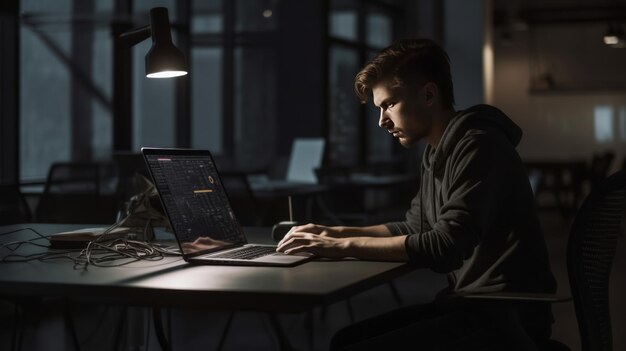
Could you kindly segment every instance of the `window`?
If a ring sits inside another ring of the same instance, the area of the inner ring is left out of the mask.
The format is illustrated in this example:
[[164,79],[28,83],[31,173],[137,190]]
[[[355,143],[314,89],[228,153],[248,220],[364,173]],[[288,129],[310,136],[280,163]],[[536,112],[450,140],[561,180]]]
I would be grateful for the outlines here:
[[594,107],[594,128],[595,140],[600,143],[610,142],[614,141],[614,110],[612,106],[608,105],[599,105]]
[[276,95],[274,62],[276,62],[274,52],[268,49],[239,47],[235,51],[235,130],[235,158],[237,162],[251,169],[260,169],[267,168],[273,160],[275,148]]
[[258,169],[265,168],[271,163],[275,146],[276,92],[276,60],[275,39],[278,27],[278,0],[254,0],[214,1],[194,1],[192,11],[192,109],[192,147],[211,149],[213,154],[228,157],[241,167]]
[[192,79],[192,139],[191,144],[193,148],[207,149],[216,154],[221,154],[223,151],[222,99],[223,100],[222,88],[223,50],[221,47],[197,47],[192,50],[192,55],[191,64],[194,71],[190,78]]
[[[21,63],[20,143],[21,177],[26,180],[45,178],[49,165],[54,161],[69,160],[71,156],[70,86],[70,75],[67,68],[59,57],[48,49],[38,34],[42,29],[22,26],[20,51]],[[70,31],[67,24],[58,25],[55,32],[45,30],[46,39],[63,51],[66,56],[69,51]],[[37,96],[37,103],[31,102]]]
[[360,161],[360,146],[359,142],[360,122],[359,104],[352,92],[352,84],[354,76],[358,72],[360,64],[358,52],[349,48],[339,45],[333,45],[330,50],[329,79],[329,91],[330,127],[329,140],[330,148],[329,157],[332,164],[339,166],[351,166],[358,165]]
[[401,6],[375,1],[333,0],[331,4],[329,16],[329,85],[328,89],[329,113],[329,157],[331,164],[338,166],[355,166],[389,161],[393,159],[394,148],[393,139],[383,130],[378,127],[378,110],[370,103],[362,107],[353,92],[353,81],[356,74],[366,61],[381,49],[391,44],[397,32],[395,28],[401,21]]
[[[189,81],[189,108],[182,100],[177,80],[155,80],[145,78],[144,58],[151,44],[149,39],[132,47],[130,86],[132,125],[130,150],[137,151],[143,146],[207,148],[217,156],[223,155],[246,167],[257,169],[267,168],[283,145],[279,145],[277,134],[291,131],[298,122],[285,118],[306,94],[286,94],[290,99],[289,107],[281,106],[278,79],[282,72],[279,59],[289,49],[279,33],[281,11],[300,11],[301,6],[294,6],[275,0],[195,0],[180,2],[174,0],[94,1],[48,0],[22,0],[21,5],[20,54],[20,173],[22,182],[43,181],[51,164],[57,161],[86,161],[112,158],[115,128],[113,114],[113,73],[111,24],[131,19],[133,29],[149,24],[149,10],[156,6],[168,7],[174,43],[188,43]],[[391,42],[401,17],[398,2],[338,0],[331,2],[329,13],[308,19],[308,12],[290,14],[322,23],[322,16],[328,15],[328,42],[321,38],[316,47],[327,53],[328,57],[310,58],[306,65],[318,64],[328,71],[327,87],[305,76],[315,93],[309,94],[317,101],[322,93],[328,96],[319,109],[320,116],[327,109],[328,123],[314,124],[316,131],[298,130],[299,134],[328,132],[331,163],[351,166],[386,159],[394,152],[392,141],[377,125],[377,111],[370,106],[361,106],[352,93],[352,79],[368,56]],[[316,11],[325,7],[313,1],[305,6]],[[117,13],[119,8],[128,8],[128,15]],[[301,82],[292,78],[287,85],[296,85]],[[320,32],[314,30],[306,34],[311,38]]]

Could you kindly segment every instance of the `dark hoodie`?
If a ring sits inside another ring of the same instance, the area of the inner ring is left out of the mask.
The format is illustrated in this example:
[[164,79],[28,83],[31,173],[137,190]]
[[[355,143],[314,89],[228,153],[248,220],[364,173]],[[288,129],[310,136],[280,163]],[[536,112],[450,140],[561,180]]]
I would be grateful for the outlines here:
[[417,266],[448,274],[450,294],[505,291],[554,293],[557,286],[550,269],[546,246],[536,212],[533,195],[523,163],[515,149],[523,135],[521,129],[497,108],[486,105],[479,105],[457,113],[449,123],[437,147],[427,146],[424,152],[420,190],[412,202],[405,221],[385,224],[393,235],[408,235],[405,244],[411,262]]

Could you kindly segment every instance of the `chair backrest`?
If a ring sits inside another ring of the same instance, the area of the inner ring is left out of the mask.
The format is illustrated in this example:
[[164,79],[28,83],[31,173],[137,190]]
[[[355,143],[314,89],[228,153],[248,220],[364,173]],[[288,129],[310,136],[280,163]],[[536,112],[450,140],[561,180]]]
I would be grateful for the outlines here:
[[609,151],[599,154],[594,154],[590,165],[589,172],[589,179],[592,186],[593,187],[597,186],[600,182],[606,178],[609,173],[613,160],[615,156],[614,152]]
[[129,200],[133,196],[140,192],[140,186],[137,181],[137,174],[138,174],[150,179],[150,175],[142,155],[141,153],[116,151],[113,155],[113,159],[117,168],[119,178],[117,191],[121,198],[125,201]]
[[251,188],[246,173],[240,172],[221,172],[220,177],[229,199],[229,202],[234,212],[239,223],[244,226],[257,226],[261,225],[262,217],[262,209]]
[[25,198],[21,192],[18,184],[0,184],[0,225],[29,222],[31,219],[31,215],[30,210]]
[[612,175],[598,184],[584,201],[574,220],[568,242],[567,262],[569,279],[574,301],[583,350],[612,350],[612,335],[609,302],[609,278],[624,215],[626,208],[626,171],[623,170]]
[[44,190],[36,210],[36,218],[37,222],[58,223],[98,223],[105,224],[114,222],[119,205],[119,198],[116,193],[117,183],[117,174],[115,166],[111,163],[103,162],[59,162],[51,165]]

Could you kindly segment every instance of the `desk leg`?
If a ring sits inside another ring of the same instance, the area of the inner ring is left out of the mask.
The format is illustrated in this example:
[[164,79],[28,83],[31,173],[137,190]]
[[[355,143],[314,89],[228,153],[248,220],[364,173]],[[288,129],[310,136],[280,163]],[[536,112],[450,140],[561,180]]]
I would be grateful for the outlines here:
[[78,339],[77,333],[75,327],[74,319],[71,313],[71,308],[69,301],[65,300],[64,303],[64,311],[63,311],[65,322],[66,328],[67,328],[71,338],[74,345],[74,349],[78,351],[80,350],[80,345]]
[[305,327],[307,328],[308,332],[309,346],[311,351],[315,350],[314,345],[315,347],[315,331],[314,329],[315,325],[314,310],[310,310],[305,313]]
[[12,350],[16,351],[21,350],[22,344],[22,339],[24,327],[24,310],[22,306],[18,303],[14,301],[15,307],[15,321],[12,339]]
[[393,280],[391,281],[389,281],[388,284],[392,293],[394,299],[398,305],[398,307],[402,307],[402,300],[398,291],[395,285]]
[[267,315],[273,329],[276,335],[277,340],[278,344],[278,349],[282,351],[290,351],[295,349],[291,344],[280,322],[275,314],[269,313]]
[[162,317],[160,308],[154,306],[153,311],[153,319],[156,336],[162,351],[171,351],[171,345],[169,340],[167,340],[164,330],[163,325]]
[[121,309],[118,324],[117,322],[117,327],[115,331],[115,335],[114,339],[115,341],[114,346],[115,344],[116,349],[122,349],[123,345],[122,344],[124,340],[125,327],[126,325],[128,313],[128,307],[124,306]]
[[227,319],[225,327],[220,337],[220,339],[218,345],[217,350],[222,350],[227,336],[234,318],[234,312],[230,312]]

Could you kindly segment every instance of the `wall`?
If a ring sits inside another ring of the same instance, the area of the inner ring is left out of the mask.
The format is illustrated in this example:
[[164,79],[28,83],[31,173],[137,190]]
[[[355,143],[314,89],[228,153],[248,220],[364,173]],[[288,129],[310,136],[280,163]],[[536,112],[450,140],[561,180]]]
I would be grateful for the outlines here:
[[457,109],[462,109],[485,102],[484,83],[483,49],[486,42],[485,29],[485,8],[490,8],[490,0],[446,0],[443,9],[444,14],[443,45],[450,58],[456,105]]
[[[614,171],[621,165],[626,147],[626,77],[626,49],[615,49],[604,46],[602,36],[604,26],[597,24],[577,24],[579,25],[531,27],[525,31],[512,31],[510,39],[504,39],[502,31],[496,31],[494,42],[495,71],[494,86],[494,104],[499,107],[521,126],[525,134],[518,149],[524,159],[590,159],[595,152],[613,150],[617,153],[613,166]],[[551,83],[541,81],[540,76],[549,72]],[[531,91],[531,80],[535,89]]]

